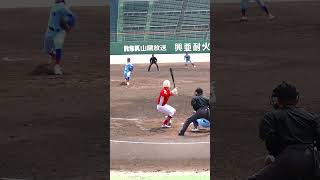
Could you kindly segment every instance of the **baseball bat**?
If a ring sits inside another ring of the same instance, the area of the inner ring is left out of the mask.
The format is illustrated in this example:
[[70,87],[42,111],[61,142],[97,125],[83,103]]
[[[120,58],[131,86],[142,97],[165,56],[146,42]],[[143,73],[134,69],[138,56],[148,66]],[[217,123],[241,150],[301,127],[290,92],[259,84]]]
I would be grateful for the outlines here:
[[174,69],[170,68],[170,72],[174,86],[174,89],[176,87],[174,77],[173,70]]

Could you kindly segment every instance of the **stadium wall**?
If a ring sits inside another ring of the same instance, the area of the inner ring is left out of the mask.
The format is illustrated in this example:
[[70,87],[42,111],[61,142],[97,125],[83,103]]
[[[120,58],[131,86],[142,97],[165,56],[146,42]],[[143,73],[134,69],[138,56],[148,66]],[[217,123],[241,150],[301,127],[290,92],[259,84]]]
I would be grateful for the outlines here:
[[111,42],[110,47],[110,55],[124,55],[145,54],[153,54],[151,53],[160,54],[172,54],[188,52],[191,53],[210,53],[210,42],[207,40],[167,40],[165,41],[149,41],[151,42],[146,41],[138,42],[139,41],[127,42]]
[[[132,55],[111,55],[110,58],[110,64],[125,64],[128,57],[130,57],[132,63],[137,64],[149,64],[151,55],[152,53],[148,54]],[[184,57],[185,53],[171,54],[156,54],[155,52],[155,56],[158,60],[158,64],[165,63],[183,63],[185,62]],[[210,53],[190,53],[191,61],[196,63],[197,62],[210,62]]]

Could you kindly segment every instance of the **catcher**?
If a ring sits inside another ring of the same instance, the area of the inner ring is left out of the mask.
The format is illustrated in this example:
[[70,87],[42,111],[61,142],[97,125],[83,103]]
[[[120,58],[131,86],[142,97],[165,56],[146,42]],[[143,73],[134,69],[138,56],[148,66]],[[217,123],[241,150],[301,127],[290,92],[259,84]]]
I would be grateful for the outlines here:
[[62,52],[64,41],[66,35],[72,28],[75,24],[75,17],[73,14],[66,5],[64,0],[55,0],[55,2],[51,10],[49,18],[47,30],[45,34],[44,47],[45,51],[50,57],[49,64],[51,65],[54,61],[54,74],[57,75],[63,75],[63,73],[60,63],[61,65],[62,56]]
[[196,132],[200,131],[199,127],[204,128],[210,128],[210,121],[204,118],[199,118],[201,119],[198,119],[194,122],[193,123],[194,129],[193,127],[192,132]]
[[209,107],[210,105],[210,101],[208,97],[203,96],[203,91],[201,88],[197,88],[195,91],[195,96],[192,98],[191,103],[192,106],[195,111],[196,112],[184,122],[183,126],[178,135],[180,136],[184,136],[184,134],[190,124],[191,124],[192,122],[195,127],[193,131],[197,131],[199,122],[198,124],[197,119],[203,118],[207,120],[210,119],[210,111]]
[[177,88],[174,88],[171,92],[170,89],[170,82],[169,80],[165,80],[163,83],[163,87],[160,92],[160,94],[157,100],[157,109],[158,111],[163,113],[166,115],[166,119],[163,122],[161,127],[164,128],[170,128],[172,123],[171,120],[176,111],[173,107],[167,104],[168,101],[170,97],[178,94]]

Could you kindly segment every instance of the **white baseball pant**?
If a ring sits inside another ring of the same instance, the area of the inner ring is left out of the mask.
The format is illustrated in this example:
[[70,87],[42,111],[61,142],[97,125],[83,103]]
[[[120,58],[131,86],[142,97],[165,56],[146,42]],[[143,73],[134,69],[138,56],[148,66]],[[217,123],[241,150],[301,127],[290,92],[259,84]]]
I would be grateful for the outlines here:
[[174,113],[175,115],[176,110],[177,109],[175,109],[171,106],[167,104],[163,105],[165,106],[157,105],[157,109],[158,111],[163,113],[169,116],[173,117]]

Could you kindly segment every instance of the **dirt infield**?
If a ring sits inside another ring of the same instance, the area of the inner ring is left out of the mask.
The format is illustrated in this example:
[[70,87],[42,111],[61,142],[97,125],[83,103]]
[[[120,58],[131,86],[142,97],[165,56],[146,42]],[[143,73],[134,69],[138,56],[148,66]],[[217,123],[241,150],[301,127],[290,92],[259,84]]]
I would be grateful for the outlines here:
[[0,129],[0,177],[36,179],[99,179],[105,174],[106,159],[105,132],[106,128],[105,113],[107,107],[106,98],[106,81],[107,73],[104,40],[106,23],[104,7],[77,8],[72,7],[79,20],[76,29],[66,37],[63,64],[66,75],[60,78],[46,74],[44,69],[48,59],[46,55],[42,53],[43,36],[46,29],[49,12],[49,8],[0,9],[0,37],[1,41],[0,50],[0,118],[1,122]]
[[320,105],[320,98],[319,94],[320,88],[318,78],[320,74],[319,68],[320,64],[319,59],[320,55],[319,46],[320,39],[319,2],[294,2],[284,3],[268,3],[271,11],[277,18],[270,22],[253,2],[249,9],[249,22],[239,23],[239,4],[216,4],[213,9],[216,18],[214,20],[215,53],[213,73],[217,88],[217,106],[214,113],[215,125],[213,132],[215,140],[213,152],[215,163],[213,169],[214,179],[223,180],[245,179],[249,175],[262,167],[264,158],[266,154],[263,143],[258,139],[257,130],[258,123],[263,114],[270,109],[269,100],[272,89],[283,80],[288,80],[296,85],[301,94],[301,100],[300,105],[311,111],[319,111]]
[[[160,72],[156,71],[154,66],[151,72],[147,72],[148,64],[137,64],[129,87],[122,85],[123,79],[122,71],[123,65],[111,65],[110,70],[111,119],[110,123],[111,133],[111,140],[137,142],[147,142],[138,144],[137,143],[111,142],[111,169],[116,170],[125,169],[131,171],[140,170],[161,170],[174,169],[178,170],[197,169],[204,169],[209,170],[209,132],[198,133],[186,132],[185,137],[179,137],[178,134],[183,122],[191,115],[193,110],[190,103],[194,90],[198,87],[203,87],[205,95],[209,96],[210,90],[209,77],[210,79],[209,63],[197,63],[196,70],[191,67],[185,68],[184,63],[177,63],[173,64],[159,64]],[[160,128],[165,115],[156,111],[156,100],[162,87],[162,82],[166,79],[171,80],[169,67],[173,67],[176,85],[179,93],[178,96],[171,97],[168,104],[176,108],[177,112],[173,119],[173,126],[169,129],[164,129]],[[178,145],[175,143],[196,143],[199,142],[204,142],[204,144],[184,145]],[[189,153],[184,152],[185,147],[189,147]],[[151,152],[144,152],[147,148]],[[204,155],[197,155],[197,153],[203,153]],[[130,157],[129,161],[126,157]]]

